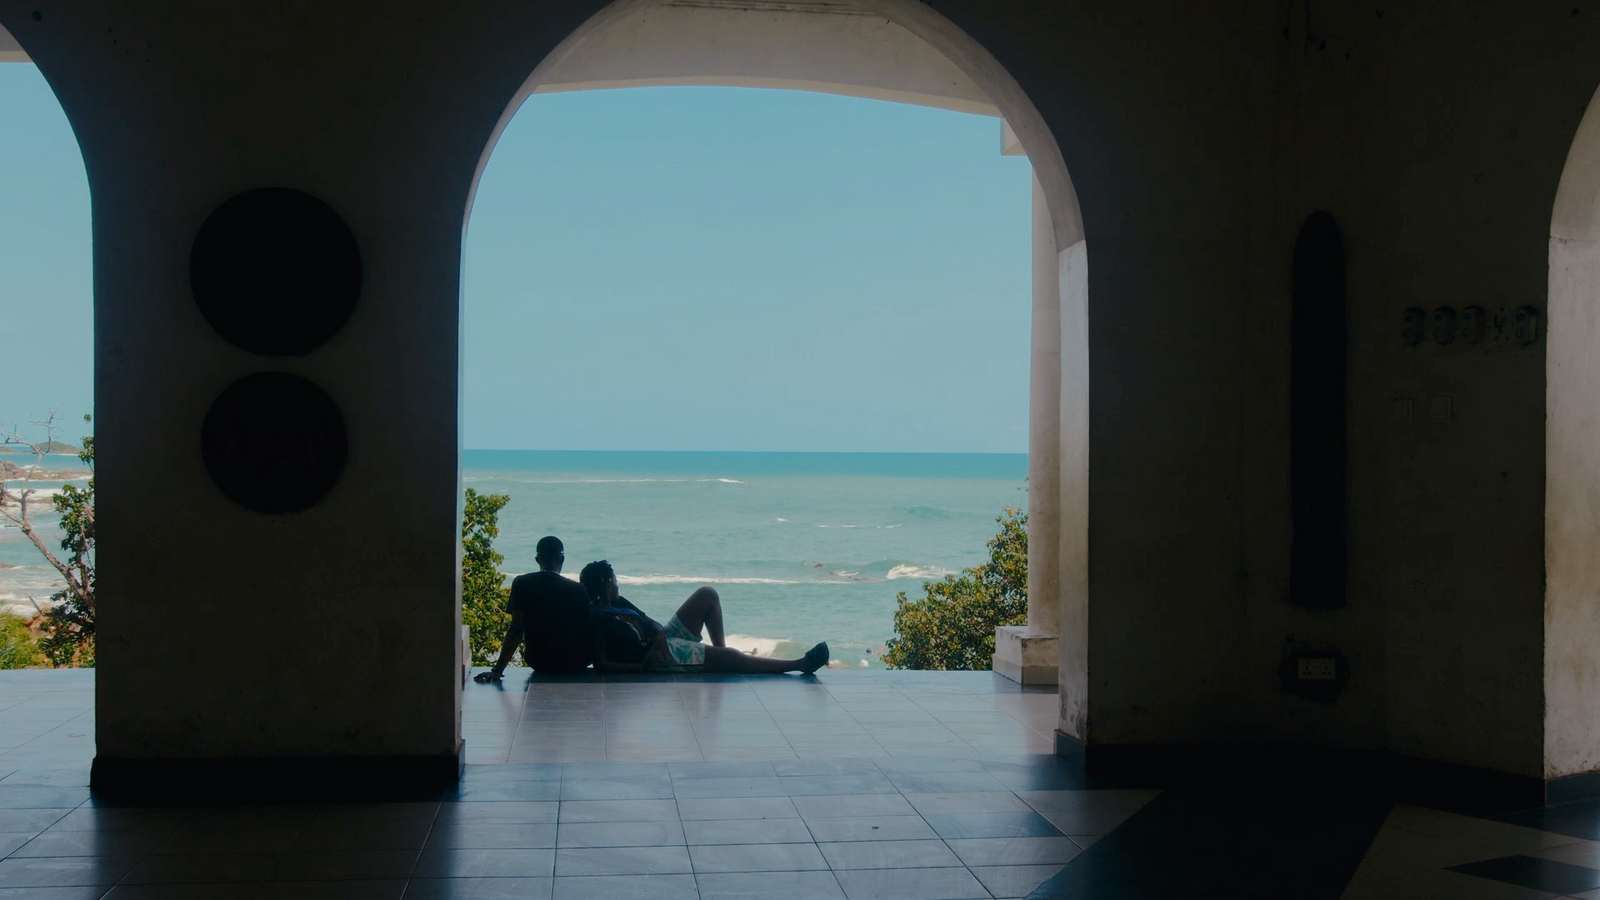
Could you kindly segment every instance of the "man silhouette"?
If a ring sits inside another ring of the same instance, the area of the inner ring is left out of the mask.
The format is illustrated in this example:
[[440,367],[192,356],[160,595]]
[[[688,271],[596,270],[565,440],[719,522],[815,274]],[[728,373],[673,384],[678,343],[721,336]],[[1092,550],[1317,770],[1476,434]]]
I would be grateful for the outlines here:
[[474,680],[480,683],[499,681],[518,646],[526,636],[525,661],[538,672],[546,674],[568,674],[580,672],[591,663],[592,645],[589,632],[589,599],[584,587],[560,575],[564,560],[564,546],[558,538],[546,535],[536,544],[536,559],[540,571],[522,575],[513,580],[507,607],[512,618],[503,640],[500,657],[490,672],[479,673]]

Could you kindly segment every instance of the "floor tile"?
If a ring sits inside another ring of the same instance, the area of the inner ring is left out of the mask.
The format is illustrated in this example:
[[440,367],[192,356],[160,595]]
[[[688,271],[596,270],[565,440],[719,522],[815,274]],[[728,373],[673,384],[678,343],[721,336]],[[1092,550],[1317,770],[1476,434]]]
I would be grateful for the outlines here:
[[865,775],[783,776],[778,778],[783,794],[793,797],[807,796],[887,794],[897,793],[896,786],[883,774]]
[[41,834],[11,852],[12,858],[38,857],[125,856],[143,856],[164,840],[165,835],[159,832],[153,834],[146,831],[49,831]]
[[210,827],[204,824],[188,824],[179,827],[156,845],[154,852],[164,854],[238,853],[267,853],[287,850],[293,846],[300,833],[300,828],[260,828],[234,829]]
[[500,783],[474,782],[462,782],[453,793],[453,799],[460,802],[481,801],[556,801],[560,799],[561,781],[509,781]]
[[922,817],[914,815],[904,816],[873,816],[846,818],[822,818],[809,820],[807,824],[814,839],[818,842],[929,840],[939,837]]
[[131,884],[177,883],[255,882],[271,879],[276,869],[277,853],[225,853],[221,854],[180,854],[147,856],[129,870],[122,881]]
[[0,888],[13,887],[36,887],[114,884],[132,869],[136,860],[129,857],[87,857],[65,858],[52,858],[8,859],[0,860]]
[[797,818],[776,819],[724,820],[691,820],[683,823],[683,834],[690,845],[732,844],[793,843],[812,843],[813,838],[804,821]]
[[1144,790],[1084,790],[1080,791],[1025,791],[1016,793],[1029,806],[1046,818],[1064,834],[1107,834],[1152,800],[1160,792]]
[[1453,839],[1499,849],[1508,854],[1526,853],[1574,842],[1581,839],[1557,833],[1551,833],[1516,825],[1401,804],[1397,805],[1385,823],[1386,828],[1394,828]]
[[775,762],[771,764],[775,774],[781,776],[871,775],[880,769],[872,758],[844,757],[842,758],[812,759]]
[[951,772],[947,773],[892,773],[887,776],[897,789],[904,793],[977,792],[1010,792],[1008,788],[987,772]]
[[331,824],[314,824],[298,833],[290,850],[354,851],[361,850],[420,850],[435,827],[430,821],[377,824],[352,824],[335,826]]
[[664,772],[658,775],[605,778],[590,778],[581,780],[563,779],[560,788],[560,799],[566,801],[657,799],[674,797],[674,783]]
[[1060,871],[1061,865],[1026,865],[1020,866],[981,867],[970,869],[983,886],[996,898],[1025,898],[1043,882]]
[[36,888],[8,888],[0,887],[0,900],[99,900],[106,895],[106,886],[75,886],[73,887]]
[[740,798],[683,799],[676,802],[682,821],[723,819],[730,820],[747,820],[773,818],[796,818],[800,815],[794,803],[788,797]]
[[990,894],[966,868],[936,868],[932,869],[869,869],[841,871],[834,874],[849,900],[988,900]]
[[752,778],[771,777],[777,774],[770,762],[751,761],[730,763],[724,762],[676,762],[667,764],[672,780],[714,778]]
[[828,865],[816,845],[807,843],[777,844],[699,845],[689,848],[695,873],[801,871],[827,869]]
[[40,808],[38,809],[0,809],[0,832],[9,833],[32,832],[36,833],[45,830],[73,810],[63,808]]
[[822,818],[842,818],[868,816],[884,816],[913,815],[917,813],[904,796],[897,794],[878,794],[857,796],[812,796],[791,798],[793,804],[803,818],[808,820]]
[[72,808],[90,799],[87,787],[61,787],[42,785],[9,785],[0,781],[0,809]]
[[657,822],[565,823],[558,826],[557,844],[559,848],[650,847],[655,846],[682,846],[685,842],[684,828],[678,822],[656,821]]
[[435,825],[427,838],[426,849],[509,849],[552,848],[556,846],[556,824],[460,822],[448,822]]
[[626,822],[649,821],[678,821],[679,815],[675,801],[668,799],[648,799],[632,801],[563,801],[560,806],[558,821],[563,824],[574,822]]
[[555,870],[557,877],[599,875],[650,875],[676,873],[688,873],[692,871],[689,854],[683,846],[663,846],[659,847],[635,847],[558,849],[556,853]]
[[921,815],[962,815],[1008,813],[1024,813],[1030,811],[1029,806],[1015,794],[1008,792],[954,792],[950,793],[909,793],[904,797]]
[[[67,812],[48,827],[52,831],[104,831],[137,830],[153,831],[164,830],[168,833],[196,814],[192,810],[159,808],[82,807]],[[0,823],[4,818],[4,811],[0,811]]]
[[399,900],[407,891],[407,882],[403,879],[386,880],[290,881],[264,882],[249,900]]
[[103,896],[108,900],[238,900],[242,897],[254,897],[261,886],[255,883],[199,883],[195,884],[119,884]]
[[703,778],[676,780],[672,783],[674,794],[681,799],[743,798],[789,796],[790,792],[777,776],[770,775],[760,776],[721,778]]
[[553,824],[557,822],[559,807],[557,802],[470,802],[448,803],[442,805],[436,822],[440,824],[460,822],[511,824]]
[[551,900],[553,878],[414,878],[409,882],[404,895],[405,900]]
[[748,900],[759,897],[778,897],[784,900],[844,900],[844,894],[833,874],[826,871],[798,871],[794,872],[733,873],[705,873],[696,876],[701,900]]
[[413,850],[379,850],[375,851],[330,851],[316,852],[294,851],[281,854],[272,879],[279,881],[304,881],[362,879],[404,879],[410,875],[419,851]]
[[943,839],[1003,838],[1047,836],[1058,836],[1062,832],[1035,811],[1016,813],[956,814],[938,814],[925,817],[928,824]]
[[700,900],[694,876],[690,874],[642,875],[583,877],[559,877],[554,880],[553,900]]
[[940,839],[927,840],[869,841],[822,843],[818,845],[830,867],[836,871],[848,869],[894,869],[905,868],[950,867],[961,865],[962,861]]
[[954,840],[947,841],[950,847],[965,865],[969,867],[1062,864],[1069,862],[1083,851],[1065,836],[1044,837],[989,838]]
[[1568,894],[1600,888],[1600,870],[1523,855],[1513,855],[1451,867],[1451,871],[1556,894]]
[[413,878],[549,877],[553,874],[555,850],[549,849],[450,849],[450,850],[422,850],[412,874]]

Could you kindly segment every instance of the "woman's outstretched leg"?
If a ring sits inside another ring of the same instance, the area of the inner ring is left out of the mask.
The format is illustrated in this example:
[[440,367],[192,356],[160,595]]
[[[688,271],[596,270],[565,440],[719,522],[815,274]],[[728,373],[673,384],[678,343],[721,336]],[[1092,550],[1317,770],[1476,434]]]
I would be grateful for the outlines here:
[[706,647],[705,670],[709,672],[726,672],[750,674],[779,674],[794,671],[810,674],[827,665],[829,653],[826,643],[819,643],[799,659],[780,659],[755,656],[725,647]]
[[702,638],[702,627],[712,646],[721,648],[726,646],[720,597],[715,589],[705,586],[695,590],[680,607],[675,614],[680,623],[698,638]]

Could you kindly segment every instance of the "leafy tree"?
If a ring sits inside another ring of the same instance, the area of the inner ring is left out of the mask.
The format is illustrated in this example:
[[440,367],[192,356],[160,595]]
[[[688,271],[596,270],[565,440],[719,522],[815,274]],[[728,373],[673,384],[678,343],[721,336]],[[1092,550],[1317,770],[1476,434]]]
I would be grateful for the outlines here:
[[499,535],[498,514],[511,498],[504,494],[481,494],[467,487],[462,530],[462,620],[469,630],[473,666],[488,666],[497,661],[501,640],[510,621],[510,615],[504,610],[509,596],[499,566],[504,563],[504,556],[493,549],[493,540]]
[[992,667],[996,626],[1025,624],[1027,608],[1027,517],[1024,511],[1008,507],[996,521],[1002,528],[987,544],[991,556],[987,562],[936,582],[923,582],[924,598],[910,601],[904,592],[898,594],[894,625],[898,637],[888,640],[882,659],[887,666],[905,669],[987,670]]
[[[95,587],[94,438],[85,436],[78,458],[87,465],[90,475],[84,488],[67,483],[50,497],[53,509],[61,515],[60,528],[64,534],[59,547],[65,556],[59,556],[47,546],[35,523],[37,505],[33,480],[42,475],[44,456],[65,445],[54,439],[58,428],[55,410],[44,419],[33,422],[44,430],[44,441],[34,442],[22,439],[14,426],[2,441],[34,456],[34,464],[25,468],[8,464],[0,468],[0,516],[19,528],[63,578],[66,586],[51,597],[52,607],[42,612],[44,638],[37,644],[54,666],[93,666],[95,662]],[[84,415],[85,424],[93,421],[90,415]]]
[[40,666],[46,664],[46,657],[39,649],[35,638],[31,631],[29,621],[11,612],[0,612],[0,669],[19,669]]

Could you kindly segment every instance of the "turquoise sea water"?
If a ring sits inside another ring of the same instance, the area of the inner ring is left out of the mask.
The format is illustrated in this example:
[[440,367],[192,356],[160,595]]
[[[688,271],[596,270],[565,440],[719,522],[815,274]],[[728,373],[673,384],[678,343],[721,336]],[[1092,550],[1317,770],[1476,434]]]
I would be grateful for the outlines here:
[[709,583],[721,593],[731,647],[790,656],[818,640],[828,640],[835,658],[852,666],[875,665],[884,641],[890,638],[897,591],[920,596],[920,583],[981,562],[1003,507],[1026,505],[1025,454],[928,454],[466,451],[463,462],[465,484],[481,492],[510,494],[497,544],[510,574],[535,569],[534,545],[541,536],[554,533],[566,543],[567,574],[574,577],[589,560],[607,558],[617,570],[622,594],[663,621],[696,586]]
[[[534,544],[545,534],[559,535],[567,545],[567,575],[574,577],[589,560],[608,558],[617,569],[623,595],[663,621],[696,586],[709,583],[721,592],[731,645],[764,653],[797,654],[817,640],[828,640],[836,658],[852,666],[875,665],[884,642],[891,636],[896,593],[920,596],[920,582],[980,563],[1004,506],[1026,506],[1025,454],[921,454],[467,451],[463,459],[463,482],[481,492],[510,494],[497,543],[509,575],[535,569]],[[59,579],[15,529],[0,528],[0,606],[31,613],[29,595],[43,602],[59,585]],[[82,468],[73,456],[48,457],[49,469]],[[40,517],[52,546],[60,539],[51,513]],[[61,482],[43,482],[44,494]]]

